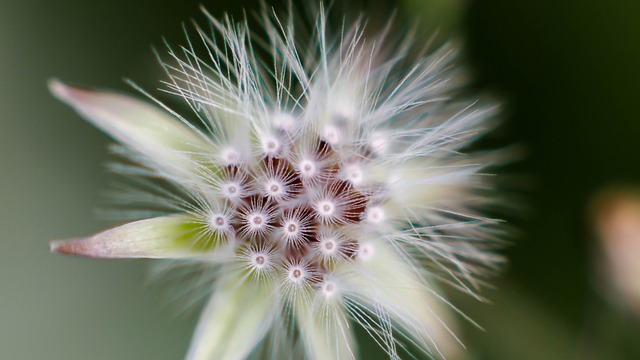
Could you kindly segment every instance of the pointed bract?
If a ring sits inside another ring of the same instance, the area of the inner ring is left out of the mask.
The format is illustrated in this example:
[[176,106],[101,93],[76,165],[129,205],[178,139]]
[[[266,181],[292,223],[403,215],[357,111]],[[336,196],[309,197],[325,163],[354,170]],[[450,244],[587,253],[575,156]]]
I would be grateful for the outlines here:
[[204,234],[199,225],[190,216],[180,215],[175,215],[142,220],[126,224],[97,234],[86,238],[51,242],[51,251],[61,253],[94,258],[207,258],[207,252],[202,250],[212,249],[213,240],[203,238]]
[[455,359],[462,349],[450,327],[452,323],[449,312],[443,299],[436,295],[436,289],[417,274],[416,269],[412,267],[409,259],[401,256],[390,246],[381,242],[369,242],[362,245],[369,252],[364,256],[360,256],[357,273],[345,278],[349,290],[357,301],[371,309],[376,309],[380,316],[384,315],[390,317],[391,322],[398,326],[401,334],[415,342],[418,347],[428,352],[433,356],[441,355],[445,358]]
[[90,122],[118,141],[130,147],[151,161],[152,165],[180,179],[185,178],[198,177],[202,172],[202,167],[208,165],[203,160],[203,155],[211,151],[212,145],[202,134],[198,133],[192,125],[187,125],[167,111],[132,97],[113,92],[93,90],[66,85],[56,80],[52,80],[49,85],[52,92],[56,97],[73,107],[77,112]]
[[311,360],[340,359],[347,360],[356,359],[357,354],[354,335],[349,323],[349,317],[343,304],[328,302],[323,298],[324,296],[320,294],[315,304],[299,304],[297,311],[298,325],[300,328],[307,355]]
[[258,343],[267,333],[274,319],[273,309],[277,299],[273,285],[254,283],[245,283],[245,279],[231,268],[230,272],[218,280],[216,291],[211,298],[202,313],[187,355],[186,360],[210,360],[214,359],[227,360],[241,360],[246,358]]

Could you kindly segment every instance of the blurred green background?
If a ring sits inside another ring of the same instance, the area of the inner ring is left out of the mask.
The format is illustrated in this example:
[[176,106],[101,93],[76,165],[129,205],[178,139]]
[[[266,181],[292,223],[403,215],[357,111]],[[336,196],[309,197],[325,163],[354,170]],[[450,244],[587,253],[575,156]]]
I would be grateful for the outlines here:
[[[508,171],[528,176],[529,209],[524,219],[511,219],[521,233],[506,252],[511,261],[507,273],[495,282],[496,288],[483,292],[493,303],[483,305],[454,294],[462,308],[484,327],[484,332],[470,326],[462,332],[472,359],[640,359],[640,327],[634,315],[609,305],[595,289],[593,258],[596,249],[587,210],[592,197],[602,188],[619,182],[640,183],[640,2],[636,0],[602,2],[570,0],[560,1],[483,1],[410,0],[397,2],[367,1],[370,14],[381,19],[396,7],[402,20],[416,15],[424,28],[441,28],[443,34],[454,32],[466,37],[468,56],[481,84],[507,101],[506,122],[498,134],[509,143],[525,144],[528,157]],[[205,1],[125,0],[91,1],[0,0],[0,229],[0,359],[180,359],[185,352],[198,312],[177,318],[173,309],[165,304],[162,288],[149,285],[145,274],[148,263],[136,261],[95,261],[48,254],[48,240],[89,234],[104,227],[92,210],[104,202],[100,195],[111,178],[104,167],[109,139],[50,96],[45,83],[51,76],[78,83],[128,90],[121,78],[129,77],[152,89],[161,75],[149,45],[161,46],[161,35],[171,42],[182,42],[181,24],[192,18],[205,22],[197,7],[200,2],[216,15],[228,10],[239,15],[241,6],[256,7],[256,1]]]

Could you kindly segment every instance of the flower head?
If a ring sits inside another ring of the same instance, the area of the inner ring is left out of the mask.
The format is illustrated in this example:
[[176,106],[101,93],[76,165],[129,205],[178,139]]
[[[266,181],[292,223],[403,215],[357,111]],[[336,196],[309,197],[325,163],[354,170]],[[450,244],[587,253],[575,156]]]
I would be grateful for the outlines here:
[[[493,269],[500,258],[493,253],[496,222],[476,213],[493,202],[492,186],[481,172],[491,164],[493,156],[462,152],[490,127],[494,109],[460,97],[456,92],[465,84],[454,63],[456,49],[450,44],[410,62],[413,38],[409,36],[396,44],[388,27],[377,33],[366,33],[362,20],[344,24],[340,31],[329,30],[327,14],[320,8],[311,31],[300,31],[293,16],[279,18],[266,10],[261,13],[264,36],[250,32],[246,24],[208,16],[213,33],[196,28],[205,49],[199,58],[192,41],[178,50],[169,48],[169,61],[161,62],[168,76],[165,91],[179,96],[192,110],[189,114],[179,114],[155,99],[144,101],[115,93],[73,87],[52,81],[51,92],[124,146],[117,151],[128,159],[113,169],[132,177],[139,186],[129,196],[131,203],[147,205],[159,213],[83,239],[52,243],[52,251],[99,258],[157,258],[185,260],[211,268],[211,281],[204,286],[213,291],[193,338],[187,359],[241,359],[262,353],[272,358],[352,359],[358,356],[353,327],[362,326],[393,359],[411,347],[435,357],[451,354],[449,306],[438,293],[436,279],[443,279],[472,294],[479,285],[477,278]],[[271,54],[269,59],[257,57],[258,48]]]

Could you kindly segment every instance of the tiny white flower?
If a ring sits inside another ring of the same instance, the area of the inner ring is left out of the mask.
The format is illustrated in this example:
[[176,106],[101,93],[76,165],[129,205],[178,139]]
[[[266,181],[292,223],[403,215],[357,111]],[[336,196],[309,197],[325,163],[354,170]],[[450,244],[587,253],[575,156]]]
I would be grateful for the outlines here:
[[[200,319],[187,355],[188,360],[239,359],[260,355],[270,359],[355,359],[358,353],[353,329],[363,327],[393,360],[408,343],[421,352],[417,357],[442,357],[456,353],[450,307],[439,294],[436,279],[443,279],[472,294],[480,287],[474,275],[486,276],[501,259],[493,253],[497,240],[496,222],[481,215],[484,206],[495,204],[489,177],[481,175],[495,158],[469,151],[469,145],[490,128],[493,109],[459,96],[460,79],[454,63],[456,49],[448,44],[408,64],[413,49],[410,37],[399,43],[392,42],[389,29],[365,34],[364,20],[338,22],[336,32],[322,7],[303,32],[292,15],[281,18],[264,9],[260,16],[267,36],[256,41],[246,22],[234,22],[229,16],[220,21],[207,13],[213,33],[196,28],[204,48],[199,59],[194,40],[181,52],[169,51],[170,61],[161,64],[169,77],[165,91],[178,96],[194,112],[180,115],[154,99],[144,101],[111,92],[75,88],[54,80],[49,86],[55,95],[127,148],[122,153],[138,166],[138,191],[157,201],[151,207],[166,209],[165,215],[134,221],[87,238],[52,243],[52,251],[96,258],[150,258],[177,259],[210,271],[211,282],[198,284],[212,293]],[[259,59],[254,49],[268,46],[271,59]]]
[[228,149],[224,149],[221,155],[222,160],[225,165],[235,165],[239,163],[241,159],[239,152],[234,149],[230,148],[226,148]]
[[317,241],[314,246],[315,254],[321,262],[331,264],[344,261],[354,256],[355,252],[355,245],[353,241],[350,241],[347,235],[340,233],[340,232],[330,228],[323,228],[318,230],[316,237]]
[[339,290],[335,282],[334,282],[330,280],[323,282],[321,285],[321,290],[323,295],[328,299],[332,298],[337,295]]
[[384,221],[386,216],[383,208],[379,206],[374,206],[367,209],[366,214],[366,221],[371,224],[378,224]]
[[273,115],[272,121],[274,125],[275,126],[283,130],[288,131],[292,130],[294,125],[295,125],[296,121],[295,117],[293,115],[284,113],[280,113]]
[[313,223],[313,217],[307,211],[299,209],[291,211],[286,211],[281,218],[281,236],[285,244],[296,247],[304,247],[308,244],[309,240],[315,237],[315,226]]
[[364,179],[364,173],[362,168],[357,164],[349,164],[344,167],[344,176],[345,180],[349,181],[352,185],[356,186],[361,184]]
[[322,136],[323,140],[324,140],[331,145],[335,145],[339,143],[340,139],[340,134],[338,128],[332,125],[326,125],[323,130],[322,132]]
[[302,178],[306,179],[310,179],[315,177],[317,175],[318,171],[318,167],[314,161],[310,159],[304,159],[299,162],[298,166],[298,170],[300,173]]
[[250,275],[260,280],[273,280],[277,275],[279,258],[277,249],[273,245],[261,243],[263,244],[251,244],[243,246],[239,252],[238,258],[240,265],[246,269]]
[[230,200],[234,200],[243,197],[244,190],[243,185],[237,182],[231,181],[223,184],[222,183],[221,196],[226,198]]
[[276,156],[281,151],[282,147],[281,140],[274,136],[264,136],[261,141],[261,150],[265,156]]
[[368,144],[370,146],[371,150],[380,155],[383,155],[387,149],[389,141],[390,141],[387,137],[385,133],[381,131],[373,131],[369,139]]
[[358,250],[358,256],[360,257],[361,261],[367,261],[371,260],[374,256],[376,251],[375,246],[374,244],[364,242],[366,243],[361,243]]

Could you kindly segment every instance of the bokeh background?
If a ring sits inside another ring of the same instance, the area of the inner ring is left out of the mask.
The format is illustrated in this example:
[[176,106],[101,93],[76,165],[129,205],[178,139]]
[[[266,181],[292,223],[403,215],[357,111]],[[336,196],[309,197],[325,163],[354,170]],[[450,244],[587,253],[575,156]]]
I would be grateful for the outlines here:
[[[640,2],[636,0],[595,1],[565,0],[512,1],[408,0],[366,2],[367,12],[380,20],[397,8],[401,24],[416,16],[423,30],[440,29],[441,37],[451,33],[466,40],[468,60],[478,79],[478,85],[506,101],[505,123],[496,135],[500,142],[521,144],[526,150],[526,158],[506,171],[519,176],[523,196],[529,201],[525,212],[508,220],[519,230],[506,252],[511,262],[505,274],[483,293],[491,302],[480,304],[455,293],[456,303],[485,329],[462,326],[468,359],[640,359],[640,321],[604,271],[602,246],[594,229],[593,202],[604,190],[624,184],[618,194],[640,185]],[[150,284],[145,261],[94,261],[48,254],[48,240],[94,233],[105,226],[92,211],[105,200],[101,195],[110,178],[104,167],[109,139],[50,96],[45,85],[52,76],[77,83],[128,90],[121,78],[128,77],[153,90],[161,74],[150,45],[161,47],[163,35],[171,42],[182,42],[181,24],[192,20],[205,21],[197,8],[200,2],[216,15],[226,10],[239,15],[243,6],[256,9],[257,1],[149,0],[127,1],[39,0],[0,0],[0,359],[180,359],[185,352],[198,311],[180,317],[164,300],[163,287]],[[364,345],[365,358],[378,358],[372,344]],[[626,255],[640,259],[640,251],[629,250]]]

